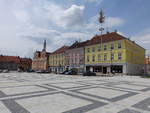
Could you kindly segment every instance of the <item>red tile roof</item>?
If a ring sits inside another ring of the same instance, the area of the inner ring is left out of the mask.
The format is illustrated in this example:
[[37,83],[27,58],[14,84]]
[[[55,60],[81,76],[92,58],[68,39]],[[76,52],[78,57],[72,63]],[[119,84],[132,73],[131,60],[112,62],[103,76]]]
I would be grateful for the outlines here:
[[28,58],[20,58],[20,61],[23,62],[27,62],[31,63],[32,61],[32,59]]
[[56,54],[65,52],[69,47],[67,46],[62,46],[62,47],[53,52],[53,53],[57,53]]
[[126,39],[126,38],[115,32],[110,32],[112,33],[109,33],[101,35],[96,35],[86,44],[89,45],[95,44],[102,43],[110,42],[118,40]]
[[0,62],[13,62],[18,64],[19,62],[20,64],[20,57],[16,56],[6,56],[0,55]]
[[78,48],[86,46],[86,45],[89,41],[88,39],[87,41],[81,42],[76,42],[69,47],[68,49],[71,49]]

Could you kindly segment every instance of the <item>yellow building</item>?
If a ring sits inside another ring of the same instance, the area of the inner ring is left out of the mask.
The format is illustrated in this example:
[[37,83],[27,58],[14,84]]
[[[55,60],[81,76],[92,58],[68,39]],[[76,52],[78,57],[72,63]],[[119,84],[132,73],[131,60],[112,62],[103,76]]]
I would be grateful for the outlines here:
[[55,51],[49,55],[49,68],[52,72],[59,73],[64,71],[66,67],[65,68],[66,64],[65,60],[66,62],[65,57],[65,52],[68,48],[68,46],[64,46],[60,48]]
[[134,74],[140,74],[144,73],[145,65],[144,66],[145,54],[145,49],[138,45],[134,42],[115,32],[111,32],[113,33],[109,33],[102,35],[97,35],[92,38],[87,44],[85,47],[85,68],[86,70],[90,70],[99,73],[115,73]]

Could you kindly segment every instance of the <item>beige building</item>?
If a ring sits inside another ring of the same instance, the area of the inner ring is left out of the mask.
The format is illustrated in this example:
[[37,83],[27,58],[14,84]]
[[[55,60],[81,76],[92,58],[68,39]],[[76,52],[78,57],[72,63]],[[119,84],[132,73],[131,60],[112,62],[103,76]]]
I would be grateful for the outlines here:
[[49,55],[49,70],[51,70],[53,72],[58,73],[62,72],[66,70],[66,65],[65,52],[68,48],[68,46],[64,46],[60,48],[55,51]]

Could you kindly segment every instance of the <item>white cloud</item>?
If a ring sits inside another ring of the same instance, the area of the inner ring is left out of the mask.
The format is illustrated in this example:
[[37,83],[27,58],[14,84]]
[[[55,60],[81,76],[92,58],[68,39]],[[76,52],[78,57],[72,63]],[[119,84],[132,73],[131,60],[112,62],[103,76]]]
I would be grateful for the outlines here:
[[103,0],[85,0],[83,1],[94,3],[100,4]]
[[[0,27],[0,40],[0,52],[3,54],[15,55],[28,56],[32,56],[34,50],[41,50],[42,48],[42,44],[44,39],[47,39],[48,43],[47,45],[48,51],[52,51],[65,44],[70,44],[75,41],[78,40],[82,41],[85,40],[89,39],[98,31],[99,25],[97,16],[92,17],[91,19],[87,20],[84,19],[84,13],[85,7],[83,6],[73,4],[69,6],[65,7],[47,0],[17,0],[11,1],[11,4],[6,3],[7,0],[2,0],[5,4],[0,3],[0,12],[1,16]],[[116,25],[119,26],[118,21],[114,19],[110,19],[114,21],[113,26],[111,23],[111,27]]]
[[82,6],[72,5],[70,8],[66,9],[59,6],[55,4],[51,4],[46,7],[48,9],[49,19],[56,24],[58,25],[56,26],[67,28],[73,28],[80,27],[84,24],[83,15],[84,10],[84,6]]
[[30,21],[30,17],[26,11],[21,10],[17,10],[15,11],[14,12],[15,16],[18,21],[25,23]]
[[132,39],[133,40],[140,45],[146,49],[146,53],[149,54],[150,54],[150,29],[147,29],[133,36]]
[[124,20],[122,18],[116,17],[110,17],[106,18],[106,26],[110,27],[119,26],[120,26],[124,24]]

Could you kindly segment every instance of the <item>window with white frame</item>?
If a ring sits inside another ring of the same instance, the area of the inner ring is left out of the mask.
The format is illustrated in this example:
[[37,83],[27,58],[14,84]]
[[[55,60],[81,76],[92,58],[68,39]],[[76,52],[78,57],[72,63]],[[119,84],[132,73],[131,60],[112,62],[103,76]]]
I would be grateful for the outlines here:
[[98,47],[98,51],[101,51],[101,45],[99,43]]
[[89,56],[87,56],[87,62],[91,61],[90,60]]
[[114,53],[111,53],[111,60],[114,60]]
[[104,48],[104,50],[107,50],[107,45],[105,43]]
[[122,60],[122,53],[120,51],[118,54],[118,60]]
[[101,56],[102,55],[98,54],[98,61],[101,61]]
[[95,47],[93,47],[92,50],[92,52],[95,52]]
[[111,46],[111,50],[115,49],[114,48],[114,44],[112,42]]
[[95,62],[95,55],[92,56],[92,61]]
[[89,53],[90,52],[90,48],[87,48],[87,52]]
[[108,60],[107,59],[107,53],[105,53],[104,56],[104,61]]
[[118,49],[121,49],[122,47],[122,43],[120,42],[118,42]]

